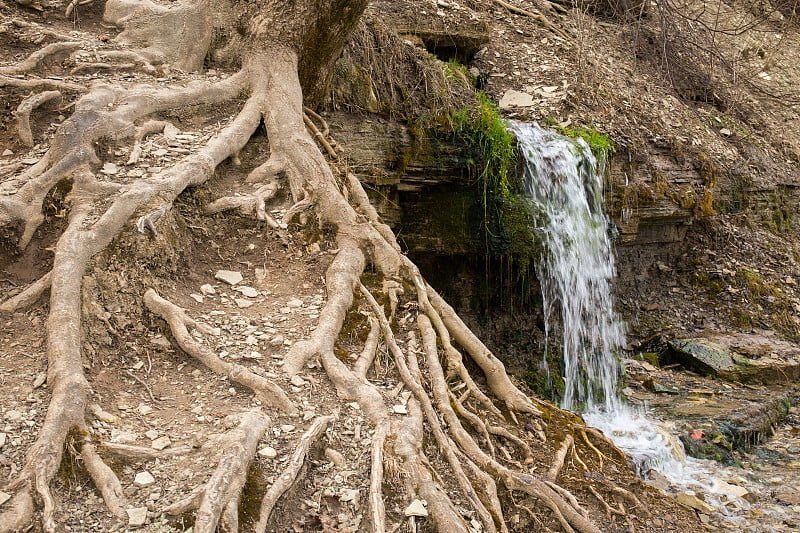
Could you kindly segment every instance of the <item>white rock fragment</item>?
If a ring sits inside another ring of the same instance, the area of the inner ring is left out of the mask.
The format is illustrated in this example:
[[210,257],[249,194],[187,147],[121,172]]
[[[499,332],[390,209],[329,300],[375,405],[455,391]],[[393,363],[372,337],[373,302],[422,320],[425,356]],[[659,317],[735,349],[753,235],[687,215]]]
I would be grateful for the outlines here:
[[289,301],[288,301],[286,305],[290,308],[299,308],[303,306],[303,301],[299,299],[293,299]]
[[285,424],[287,425],[281,425],[280,427],[281,431],[285,433],[289,433],[295,430],[295,426],[293,425]]
[[247,286],[242,286],[234,288],[243,295],[250,298],[254,298],[259,296],[259,291],[253,287]]
[[247,308],[252,306],[254,302],[250,300],[239,298],[234,299],[234,300],[236,304],[239,308]]
[[171,445],[171,441],[168,436],[163,436],[153,440],[151,444],[152,448],[159,451],[165,449]]
[[205,295],[214,295],[216,294],[216,290],[213,285],[209,284],[205,284],[200,287],[200,289],[201,293]]
[[7,438],[7,437],[6,433],[4,433],[0,432],[0,450],[5,445]]
[[147,415],[153,412],[154,409],[150,406],[143,403],[140,403],[138,407],[137,406],[137,411],[142,415]]
[[398,404],[394,405],[392,409],[394,413],[399,414],[406,414],[408,413],[406,405]]
[[11,498],[11,495],[5,492],[1,491],[0,492],[0,506],[1,506]]
[[273,448],[268,446],[258,450],[258,454],[259,456],[271,459],[276,457],[277,455],[277,451]]
[[218,270],[215,274],[214,278],[222,281],[231,285],[235,285],[243,280],[243,275],[238,271],[222,270]]
[[181,132],[178,128],[171,123],[167,123],[164,128],[163,133],[164,137],[168,140],[172,140],[176,139]]
[[14,153],[13,151],[9,149],[5,149],[2,154],[3,157],[14,155]]
[[33,382],[33,389],[36,389],[40,387],[46,382],[46,377],[47,379],[46,373],[42,372],[38,374],[37,375]]
[[120,422],[119,417],[108,412],[104,410],[97,404],[91,404],[89,407],[89,411],[99,420],[106,423],[111,424],[116,424]]
[[101,170],[101,173],[108,175],[113,175],[117,174],[118,170],[119,170],[116,164],[110,162],[106,162],[103,166]]
[[297,387],[301,387],[307,384],[307,383],[308,382],[298,375],[296,375],[291,378],[291,384]]
[[128,526],[140,526],[145,525],[147,518],[147,514],[148,510],[147,507],[140,507],[136,508],[129,508],[125,510],[128,515]]
[[144,487],[149,486],[155,483],[155,479],[153,475],[147,471],[144,471],[137,473],[134,479],[134,484],[140,487]]
[[204,301],[204,296],[200,294],[195,293],[191,293],[189,296],[198,303],[203,303]]
[[428,516],[428,512],[426,508],[426,501],[418,499],[412,502],[404,511],[405,516],[426,517]]
[[499,106],[502,109],[508,109],[514,107],[531,107],[535,105],[535,102],[533,96],[527,93],[514,90],[507,90],[504,94],[500,101]]
[[159,436],[159,435],[158,431],[152,429],[145,432],[145,436],[151,440],[156,440]]
[[133,444],[136,442],[137,438],[136,434],[128,431],[119,430],[113,429],[111,433],[111,442],[115,443],[126,444]]
[[5,413],[5,417],[8,421],[13,422],[18,422],[24,419],[24,415],[20,411],[12,409]]

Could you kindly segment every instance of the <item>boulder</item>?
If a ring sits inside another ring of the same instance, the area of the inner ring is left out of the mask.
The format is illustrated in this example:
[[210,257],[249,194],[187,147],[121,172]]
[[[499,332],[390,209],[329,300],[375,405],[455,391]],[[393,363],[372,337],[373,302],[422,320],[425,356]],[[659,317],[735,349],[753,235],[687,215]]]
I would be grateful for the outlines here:
[[732,355],[726,347],[702,338],[696,339],[686,339],[669,341],[668,345],[672,353],[673,359],[687,367],[704,375],[716,376],[723,372],[733,369],[735,365]]

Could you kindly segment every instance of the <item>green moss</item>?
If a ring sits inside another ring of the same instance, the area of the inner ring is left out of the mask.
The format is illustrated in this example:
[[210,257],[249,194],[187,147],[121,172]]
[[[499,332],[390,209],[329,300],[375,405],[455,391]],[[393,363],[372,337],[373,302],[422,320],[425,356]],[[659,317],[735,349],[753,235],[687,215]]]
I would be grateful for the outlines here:
[[580,138],[586,142],[599,162],[603,164],[615,150],[615,144],[609,135],[602,133],[592,126],[583,126],[575,128],[557,127],[554,130],[565,136],[577,139]]

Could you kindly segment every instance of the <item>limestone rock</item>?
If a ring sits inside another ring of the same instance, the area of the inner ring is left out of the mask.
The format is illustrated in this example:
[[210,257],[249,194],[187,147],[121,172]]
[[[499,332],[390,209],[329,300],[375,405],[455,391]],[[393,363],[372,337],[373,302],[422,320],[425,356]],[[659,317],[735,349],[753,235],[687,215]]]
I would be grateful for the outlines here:
[[412,502],[404,511],[405,516],[409,516],[424,517],[428,516],[428,512],[426,508],[426,504],[423,500],[417,499]]
[[142,471],[137,474],[134,479],[134,484],[141,487],[145,487],[151,485],[155,483],[155,479],[151,473],[147,471]]
[[509,109],[515,107],[531,107],[536,104],[532,95],[520,91],[512,90],[507,90],[499,102],[499,107],[502,109]]
[[215,274],[215,279],[222,281],[231,285],[235,285],[243,280],[243,275],[238,271],[222,270],[218,270]]
[[702,513],[709,514],[713,513],[715,509],[695,495],[687,493],[678,493],[675,498],[678,502]]
[[129,508],[125,510],[128,515],[128,526],[140,526],[145,525],[147,518],[147,514],[148,510],[147,507],[140,507],[136,508]]

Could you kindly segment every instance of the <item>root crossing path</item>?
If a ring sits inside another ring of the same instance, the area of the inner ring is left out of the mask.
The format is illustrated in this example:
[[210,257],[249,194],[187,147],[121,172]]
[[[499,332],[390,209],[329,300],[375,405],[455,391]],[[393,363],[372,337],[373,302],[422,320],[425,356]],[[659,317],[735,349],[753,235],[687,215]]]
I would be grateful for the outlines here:
[[[26,20],[22,11],[9,23],[22,33],[40,35],[40,48],[0,69],[0,86],[18,99],[19,145],[30,150],[19,162],[0,169],[0,224],[13,238],[19,258],[36,248],[52,252],[41,275],[1,303],[1,310],[15,316],[49,296],[34,312],[44,313],[47,405],[21,463],[8,469],[9,479],[0,492],[0,532],[26,531],[33,523],[52,533],[67,520],[77,478],[105,504],[105,514],[96,531],[124,525],[174,529],[284,531],[303,526],[331,530],[416,531],[422,522],[440,532],[560,530],[590,533],[649,519],[648,506],[627,503],[652,499],[600,433],[582,434],[580,419],[525,394],[507,374],[503,365],[424,279],[374,209],[358,179],[337,162],[339,150],[322,116],[311,110],[323,99],[331,68],[367,3],[362,1],[299,2],[181,1],[169,6],[150,1],[108,0],[103,18],[118,27],[113,48],[90,51],[91,36],[48,30]],[[263,249],[262,263],[237,262],[229,243],[211,237],[215,226],[252,228],[264,239],[250,249]],[[293,278],[298,295],[320,286],[312,311],[301,298],[283,299],[279,320],[254,298],[284,291]],[[189,367],[192,375],[223,384],[228,400],[185,387]],[[36,113],[53,105],[65,118],[50,134],[42,135]],[[219,260],[217,280],[183,253]],[[156,491],[152,471],[184,472]],[[198,74],[207,56],[220,63],[225,75]],[[117,395],[124,383],[140,394],[138,408]],[[218,339],[246,336],[234,352]],[[179,424],[201,424],[207,430],[191,436]],[[108,301],[115,297],[131,307],[108,312]],[[290,316],[305,318],[281,335],[281,326]],[[172,421],[172,437],[148,417]],[[243,269],[254,289],[229,276]],[[188,297],[192,279],[211,281]],[[229,310],[210,312],[204,305],[215,301]],[[162,139],[171,158],[151,148]],[[134,433],[144,431],[152,443],[143,446]],[[86,70],[106,73],[104,78],[85,78]],[[71,2],[66,10],[79,12],[85,3]]]

